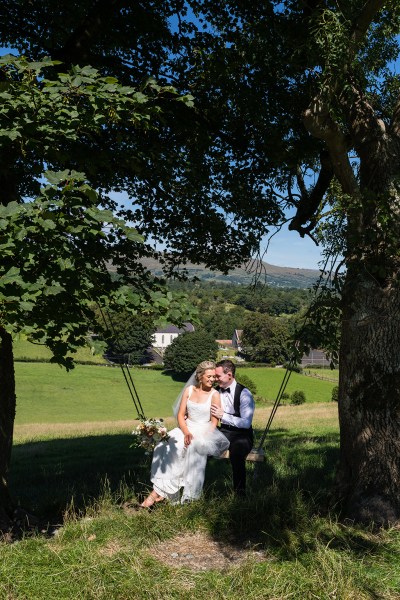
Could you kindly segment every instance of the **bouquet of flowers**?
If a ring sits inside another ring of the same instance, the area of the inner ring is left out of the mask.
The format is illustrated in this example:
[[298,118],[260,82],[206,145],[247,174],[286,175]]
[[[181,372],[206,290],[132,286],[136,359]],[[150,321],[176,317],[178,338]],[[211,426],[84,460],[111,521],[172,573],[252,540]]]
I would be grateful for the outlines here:
[[169,437],[167,429],[163,424],[163,419],[156,419],[152,418],[150,419],[141,419],[140,422],[132,432],[135,437],[135,442],[131,445],[144,448],[147,454],[154,449],[158,442],[163,441],[167,441]]

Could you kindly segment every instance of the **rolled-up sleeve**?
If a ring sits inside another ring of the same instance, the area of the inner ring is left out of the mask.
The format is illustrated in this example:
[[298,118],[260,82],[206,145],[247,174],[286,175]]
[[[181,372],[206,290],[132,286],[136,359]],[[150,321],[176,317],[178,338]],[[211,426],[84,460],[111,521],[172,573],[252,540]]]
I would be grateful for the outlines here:
[[250,391],[246,388],[242,390],[240,397],[240,417],[237,417],[231,414],[225,413],[224,414],[222,419],[222,423],[241,428],[245,428],[247,429],[251,427],[254,413],[255,405],[253,397]]

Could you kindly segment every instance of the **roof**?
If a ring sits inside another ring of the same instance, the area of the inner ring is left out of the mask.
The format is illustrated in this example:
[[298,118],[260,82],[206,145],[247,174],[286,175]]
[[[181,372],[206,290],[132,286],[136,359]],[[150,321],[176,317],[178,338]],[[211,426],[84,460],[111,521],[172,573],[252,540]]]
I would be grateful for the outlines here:
[[194,327],[191,323],[187,322],[183,324],[183,328],[179,328],[176,326],[171,324],[167,324],[166,326],[162,328],[158,328],[155,332],[156,333],[175,333],[180,334],[186,332],[192,332],[194,331]]

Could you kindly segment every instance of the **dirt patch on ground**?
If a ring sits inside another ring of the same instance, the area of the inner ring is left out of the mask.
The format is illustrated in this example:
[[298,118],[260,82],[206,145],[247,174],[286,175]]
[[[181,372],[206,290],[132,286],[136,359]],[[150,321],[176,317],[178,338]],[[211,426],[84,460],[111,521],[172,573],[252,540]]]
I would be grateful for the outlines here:
[[213,540],[210,535],[205,532],[197,532],[195,533],[185,533],[155,546],[149,549],[150,554],[158,560],[171,567],[179,568],[184,567],[195,571],[218,570],[225,570],[230,567],[237,565],[249,559],[260,561],[267,560],[266,552],[253,548],[239,547],[228,543]]

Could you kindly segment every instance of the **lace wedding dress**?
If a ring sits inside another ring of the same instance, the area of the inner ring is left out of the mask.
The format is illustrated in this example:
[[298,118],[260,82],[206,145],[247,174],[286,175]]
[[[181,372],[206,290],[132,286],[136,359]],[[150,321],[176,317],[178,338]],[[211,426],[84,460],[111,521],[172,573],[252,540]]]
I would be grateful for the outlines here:
[[[229,441],[219,430],[214,427],[210,420],[210,412],[212,396],[216,390],[211,391],[205,402],[200,403],[194,402],[190,399],[194,386],[190,386],[187,404],[187,411],[188,417],[186,423],[189,430],[193,435],[193,440],[187,448],[184,447],[184,434],[178,427],[169,432],[169,440],[158,444],[154,450],[151,469],[151,479],[155,491],[160,495],[169,499],[174,503],[196,500],[200,497],[204,481],[207,456],[219,456],[229,448]],[[179,493],[183,486],[183,495],[179,501]]]

